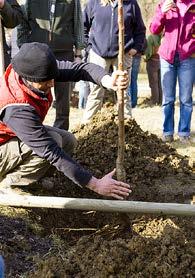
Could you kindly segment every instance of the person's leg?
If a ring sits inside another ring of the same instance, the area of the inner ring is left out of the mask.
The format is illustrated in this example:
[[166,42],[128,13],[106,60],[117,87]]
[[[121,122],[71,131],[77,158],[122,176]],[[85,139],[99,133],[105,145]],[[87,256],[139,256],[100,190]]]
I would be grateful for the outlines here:
[[5,276],[4,277],[5,272],[5,268],[4,263],[2,256],[0,256],[0,278],[4,278]]
[[174,134],[174,106],[176,94],[176,90],[177,72],[177,68],[176,66],[169,63],[165,60],[161,58],[160,60],[161,70],[161,80],[163,95],[163,117],[164,115],[163,124],[163,132],[164,136],[169,136]]
[[[90,93],[88,96],[85,111],[84,109],[83,119],[82,121],[84,124],[90,122],[90,121],[93,117],[102,107],[105,90],[98,85],[90,83]],[[105,59],[101,57],[91,50],[90,49],[89,56],[89,62],[94,63],[102,67],[108,71],[110,71],[109,70],[111,64],[110,59]]]
[[[49,162],[35,154],[31,149],[17,138],[13,138],[6,143],[0,146],[0,158],[1,156],[0,165],[0,190],[2,186],[6,187],[17,186],[27,186],[39,180],[44,177],[46,173],[51,166]],[[76,144],[76,140],[73,134],[72,134],[67,131],[59,129],[54,127],[50,127],[46,126],[49,134],[64,151],[71,155]]]
[[158,89],[159,103],[157,104],[161,105],[162,103],[162,93],[161,78],[160,63],[160,59],[158,62]]
[[79,99],[78,108],[80,109],[84,109],[86,106],[88,96],[90,92],[89,82],[81,80],[80,82],[79,80]]
[[149,85],[151,89],[151,100],[153,104],[161,104],[161,99],[159,89],[159,61],[155,60],[157,59],[151,59],[147,61],[147,63],[146,67],[148,75]]
[[193,78],[195,67],[195,58],[189,58],[182,61],[180,61],[180,65],[178,68],[179,91],[180,107],[180,116],[178,128],[178,135],[181,137],[186,136],[190,136],[191,120],[192,112],[193,108],[192,101],[193,81],[194,76]]
[[[54,123],[54,127],[67,130],[69,129],[69,122],[70,102],[70,96],[72,87],[70,82],[55,82],[54,86],[54,90],[56,103],[56,117]],[[65,52],[63,53],[55,53],[56,58],[59,60],[66,60],[73,61],[73,52]]]
[[130,81],[131,79],[128,91],[129,96],[130,94],[131,100],[131,104],[132,108],[135,108],[137,104],[137,95],[138,91],[137,80],[140,67],[141,57],[141,55],[137,55],[133,57],[132,62],[131,74]]

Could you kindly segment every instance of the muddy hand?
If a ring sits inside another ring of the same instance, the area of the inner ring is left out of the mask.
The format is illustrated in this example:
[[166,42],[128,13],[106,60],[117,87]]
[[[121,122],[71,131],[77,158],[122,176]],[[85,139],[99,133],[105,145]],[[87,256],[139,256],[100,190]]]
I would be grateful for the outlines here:
[[120,181],[118,181],[112,178],[115,173],[116,170],[115,169],[100,179],[93,177],[92,178],[87,186],[88,188],[101,195],[115,198],[121,200],[126,199],[124,198],[128,197],[131,192],[130,187],[130,185]]

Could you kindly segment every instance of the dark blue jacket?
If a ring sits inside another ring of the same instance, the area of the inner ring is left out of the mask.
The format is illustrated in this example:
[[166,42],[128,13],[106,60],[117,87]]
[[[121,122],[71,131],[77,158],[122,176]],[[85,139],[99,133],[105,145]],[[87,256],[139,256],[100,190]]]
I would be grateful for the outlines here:
[[[93,51],[100,56],[104,58],[110,58],[118,56],[118,1],[113,2],[113,6],[109,4],[105,6],[101,5],[100,0],[89,0],[85,8],[83,16],[84,20],[84,29],[85,41],[87,45],[91,45]],[[139,53],[143,51],[145,40],[145,35],[146,29],[142,19],[141,12],[138,4],[136,0],[123,0],[124,14],[124,39],[125,53],[129,51],[132,48],[136,49]]]

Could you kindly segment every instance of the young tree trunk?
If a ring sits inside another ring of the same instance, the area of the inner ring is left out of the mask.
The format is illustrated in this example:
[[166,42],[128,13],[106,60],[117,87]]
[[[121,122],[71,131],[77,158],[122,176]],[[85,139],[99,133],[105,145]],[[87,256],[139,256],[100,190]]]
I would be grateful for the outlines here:
[[[124,90],[118,90],[117,94],[118,102],[118,153],[116,163],[116,169],[117,179],[123,181],[127,180],[126,179],[126,173],[124,167],[124,158],[125,138],[124,117]],[[120,70],[124,70],[123,62],[124,60],[124,26],[123,5],[123,0],[119,0],[118,3],[118,16],[119,36],[119,44],[118,65],[118,69]]]
[[3,40],[2,25],[1,18],[0,20],[0,76],[2,76],[4,72],[4,55]]

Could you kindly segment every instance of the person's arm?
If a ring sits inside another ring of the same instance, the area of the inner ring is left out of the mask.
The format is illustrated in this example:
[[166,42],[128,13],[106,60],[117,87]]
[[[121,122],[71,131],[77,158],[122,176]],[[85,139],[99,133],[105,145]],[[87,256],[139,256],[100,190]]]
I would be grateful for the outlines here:
[[94,9],[95,2],[93,0],[89,0],[86,5],[83,12],[83,16],[84,32],[84,36],[85,44],[88,49],[89,46],[89,35],[93,20],[94,16],[93,7]]
[[89,81],[109,89],[117,90],[118,89],[126,89],[128,85],[128,81],[129,82],[127,73],[124,71],[117,71],[113,72],[111,76],[110,76],[108,72],[101,67],[95,64],[91,63],[74,63],[67,61],[57,61],[59,70],[59,74],[57,78],[56,79],[57,82],[65,82],[69,81],[76,82],[81,81],[79,80]]
[[134,22],[133,35],[133,39],[134,41],[132,49],[129,52],[129,54],[133,56],[134,55],[137,53],[141,53],[142,52],[144,47],[145,41],[146,28],[142,18],[142,16],[140,8],[137,2],[135,2],[133,7],[134,13]]
[[119,199],[123,199],[128,196],[131,191],[129,185],[123,182],[117,181],[112,178],[114,171],[106,175],[102,178],[98,179],[92,176],[89,172],[85,170],[61,149],[48,133],[46,129],[42,124],[39,117],[36,112],[34,108],[30,106],[20,105],[22,106],[12,106],[5,108],[4,115],[1,120],[15,133],[17,137],[27,145],[39,156],[47,160],[66,176],[74,182],[79,185],[88,187],[91,190],[101,195],[112,197]]
[[0,0],[0,13],[2,20],[3,25],[7,28],[13,28],[15,27],[22,21],[23,17],[22,9],[21,8],[17,2],[18,1],[12,0],[7,1],[5,0]]
[[14,105],[6,108],[2,120],[16,135],[17,137],[27,145],[39,156],[47,160],[59,170],[65,174],[69,178],[79,185],[83,186],[87,185],[90,180],[92,175],[79,166],[75,161],[62,150],[48,133],[46,129],[42,123],[37,113],[33,107],[29,105],[14,106]]
[[30,25],[31,19],[28,10],[28,1],[26,0],[24,4],[21,7],[23,11],[24,16],[22,21],[21,22],[17,27],[17,46],[20,48],[23,44],[28,42],[29,35],[31,31],[31,27]]
[[81,50],[85,47],[84,40],[83,31],[83,21],[82,14],[81,5],[79,0],[75,0],[74,18],[74,29],[73,27],[74,33],[73,32],[74,39],[75,53],[75,57],[80,57],[80,59],[82,58],[81,55]]
[[166,17],[166,13],[162,11],[162,3],[158,4],[158,5],[156,9],[155,14],[153,18],[149,27],[150,32],[153,34],[159,34],[163,31],[165,24]]

